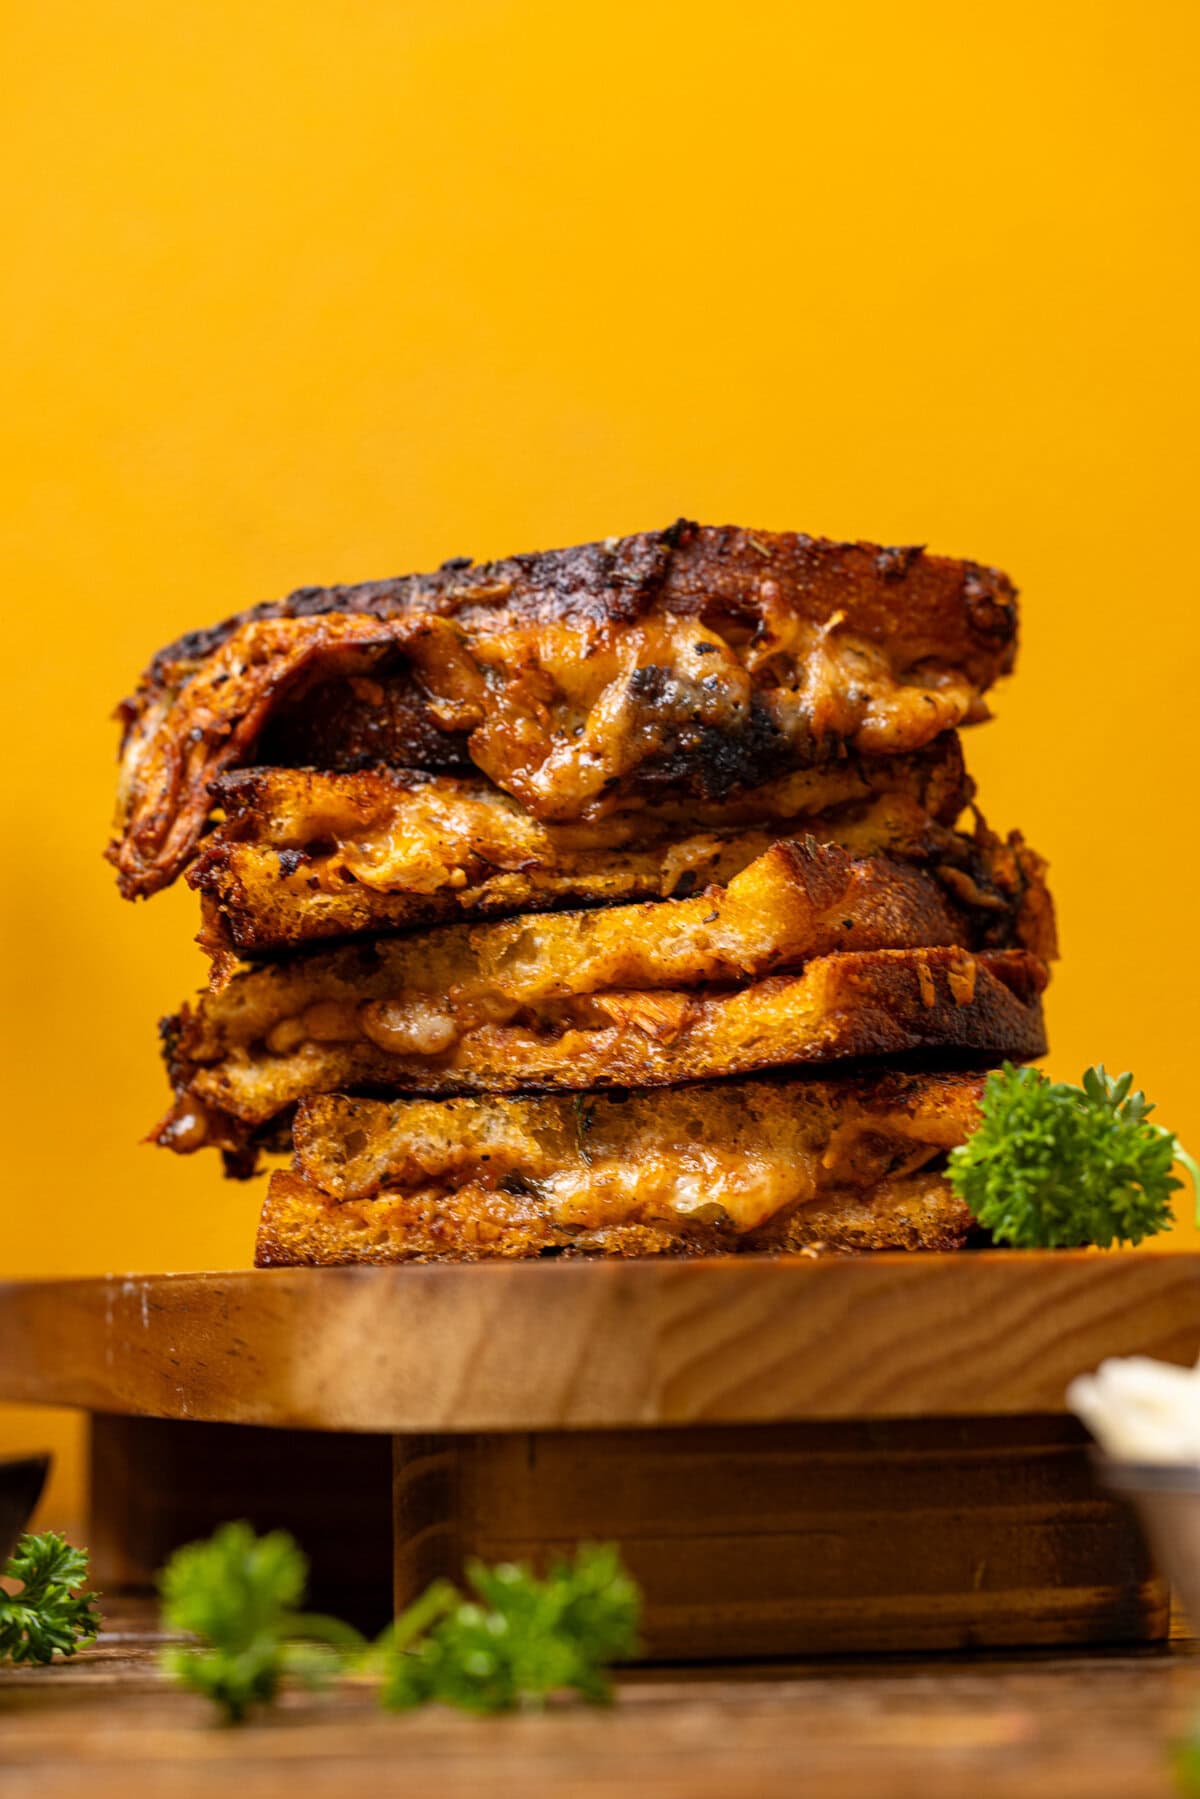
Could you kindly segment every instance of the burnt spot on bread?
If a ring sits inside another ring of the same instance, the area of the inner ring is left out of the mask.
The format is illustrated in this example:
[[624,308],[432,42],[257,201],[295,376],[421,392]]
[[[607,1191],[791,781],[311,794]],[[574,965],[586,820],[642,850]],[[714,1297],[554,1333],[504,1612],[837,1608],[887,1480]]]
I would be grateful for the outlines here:
[[876,568],[885,581],[900,581],[907,575],[914,561],[924,553],[925,545],[910,545],[883,547],[877,553],[875,559]]
[[737,729],[726,729],[708,724],[691,724],[641,766],[640,783],[650,797],[684,788],[707,802],[722,802],[739,790],[758,785],[779,774],[790,761],[789,747],[756,695],[747,710],[743,708]]
[[963,584],[965,607],[973,630],[982,640],[1009,647],[1003,672],[1009,672],[1015,655],[1017,616],[1017,591],[1007,576],[997,569],[968,565]]

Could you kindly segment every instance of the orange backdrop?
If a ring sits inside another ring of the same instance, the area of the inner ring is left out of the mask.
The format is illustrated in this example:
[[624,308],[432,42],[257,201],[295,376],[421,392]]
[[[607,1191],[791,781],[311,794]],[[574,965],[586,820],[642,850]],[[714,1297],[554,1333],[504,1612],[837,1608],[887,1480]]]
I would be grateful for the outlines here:
[[[7,289],[1,302],[9,779],[4,781],[4,1266],[14,1274],[239,1265],[248,1261],[259,1189],[224,1186],[213,1159],[179,1161],[138,1145],[164,1100],[154,1021],[202,978],[192,896],[182,889],[135,908],[119,901],[100,853],[109,817],[115,736],[108,714],[153,649],[183,629],[304,582],[365,577],[659,525],[678,515],[904,542],[1000,562],[1024,590],[1021,666],[967,746],[990,820],[1020,827],[1051,858],[1066,954],[1049,997],[1054,1069],[1074,1078],[1091,1059],[1133,1068],[1180,1135],[1200,1143],[1192,1032],[1196,1017],[1194,789],[1200,655],[1196,561],[1186,536],[1196,483],[1197,9],[1181,0],[1013,0],[1001,9],[951,0],[564,5],[561,0],[220,0],[206,8],[138,0],[7,6]],[[53,1439],[64,1452],[49,1514],[69,1518],[77,1502],[75,1439],[66,1419],[0,1412],[0,1447]]]

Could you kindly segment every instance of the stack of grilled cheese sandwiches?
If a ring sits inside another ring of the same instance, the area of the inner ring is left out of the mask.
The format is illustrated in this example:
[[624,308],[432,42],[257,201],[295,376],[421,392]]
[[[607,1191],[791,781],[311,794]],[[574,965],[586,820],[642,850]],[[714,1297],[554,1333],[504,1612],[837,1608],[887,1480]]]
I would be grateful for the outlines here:
[[972,1221],[944,1178],[945,1156],[973,1129],[985,1069],[1044,1052],[1041,996],[1056,938],[1042,861],[1017,836],[996,837],[976,811],[957,730],[987,717],[985,695],[1015,657],[1015,591],[999,571],[907,550],[680,523],[660,533],[353,587],[304,590],[179,640],[157,656],[125,706],[118,824],[110,854],[127,897],[148,896],[183,874],[201,894],[210,988],[162,1026],[174,1101],[156,1140],[183,1153],[211,1145],[240,1176],[279,1154],[259,1223],[259,1265],[743,1250],[959,1247]]

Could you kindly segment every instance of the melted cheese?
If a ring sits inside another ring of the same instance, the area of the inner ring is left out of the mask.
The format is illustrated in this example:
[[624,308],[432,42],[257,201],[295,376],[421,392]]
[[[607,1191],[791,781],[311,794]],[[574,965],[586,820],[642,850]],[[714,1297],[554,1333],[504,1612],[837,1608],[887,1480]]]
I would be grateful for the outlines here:
[[740,1233],[752,1230],[784,1210],[813,1198],[819,1189],[820,1157],[723,1153],[707,1147],[638,1156],[636,1160],[566,1167],[535,1183],[535,1190],[554,1222],[581,1228],[600,1228],[629,1220],[676,1217],[714,1222],[728,1221]]

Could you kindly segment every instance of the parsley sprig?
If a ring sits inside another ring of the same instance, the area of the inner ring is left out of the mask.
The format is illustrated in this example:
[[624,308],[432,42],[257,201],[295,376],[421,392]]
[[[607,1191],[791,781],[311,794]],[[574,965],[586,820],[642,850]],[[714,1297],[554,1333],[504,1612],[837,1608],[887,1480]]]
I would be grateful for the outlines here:
[[981,1225],[998,1241],[1027,1249],[1136,1243],[1172,1226],[1172,1195],[1183,1184],[1171,1171],[1177,1162],[1189,1171],[1200,1202],[1200,1170],[1170,1131],[1148,1119],[1152,1108],[1141,1091],[1132,1091],[1132,1074],[1110,1077],[1102,1066],[1089,1068],[1078,1087],[1050,1080],[1034,1068],[1005,1065],[985,1080],[979,1129],[949,1156],[949,1182]]
[[54,1532],[24,1535],[2,1571],[4,1580],[22,1583],[16,1595],[0,1590],[0,1659],[19,1663],[48,1664],[56,1653],[71,1657],[79,1647],[94,1641],[100,1626],[93,1595],[77,1591],[87,1579],[87,1555]]
[[585,1545],[539,1578],[523,1565],[469,1566],[470,1597],[446,1580],[437,1581],[369,1648],[358,1632],[336,1620],[300,1612],[307,1572],[307,1562],[290,1535],[279,1531],[258,1538],[249,1525],[235,1522],[221,1527],[210,1540],[185,1546],[173,1555],[160,1575],[165,1625],[197,1639],[194,1645],[166,1650],[163,1666],[174,1679],[213,1700],[229,1723],[242,1723],[253,1709],[273,1703],[285,1677],[298,1675],[313,1685],[347,1668],[380,1677],[382,1704],[395,1711],[436,1700],[484,1715],[542,1702],[554,1691],[573,1690],[594,1704],[610,1698],[608,1664],[636,1653],[641,1594],[612,1546]]
[[164,1652],[164,1666],[176,1680],[213,1700],[230,1723],[242,1722],[251,1708],[273,1702],[284,1676],[295,1676],[314,1686],[334,1677],[345,1652],[360,1653],[366,1644],[359,1632],[335,1619],[300,1611],[309,1571],[306,1558],[288,1533],[277,1531],[258,1537],[244,1521],[223,1525],[211,1539],[185,1546],[174,1553],[159,1576],[166,1627],[198,1638],[197,1647],[174,1647]]
[[641,1597],[612,1545],[583,1545],[571,1559],[556,1560],[542,1579],[522,1564],[502,1564],[492,1569],[474,1561],[466,1572],[473,1599],[447,1581],[436,1582],[396,1622],[382,1640],[378,1656],[383,1668],[382,1702],[390,1709],[401,1710],[434,1700],[483,1714],[542,1704],[551,1693],[572,1689],[591,1703],[604,1703],[612,1696],[607,1665],[636,1653]]

